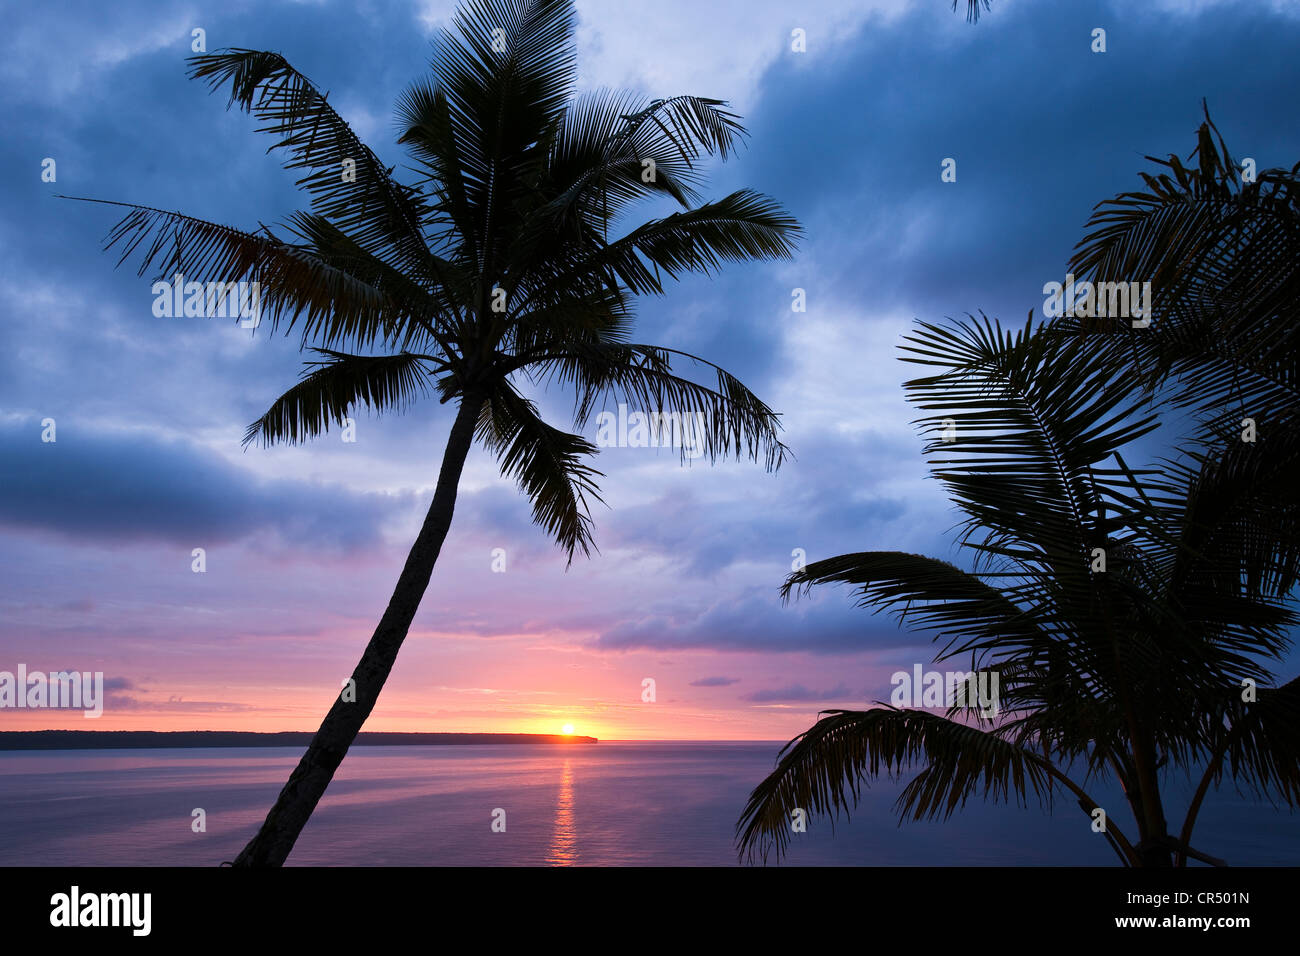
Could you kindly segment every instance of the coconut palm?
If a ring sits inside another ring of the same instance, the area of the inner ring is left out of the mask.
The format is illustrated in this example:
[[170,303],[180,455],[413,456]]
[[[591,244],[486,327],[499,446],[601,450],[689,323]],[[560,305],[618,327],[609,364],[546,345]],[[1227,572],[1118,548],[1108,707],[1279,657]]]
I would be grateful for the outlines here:
[[[456,409],[431,504],[381,620],[352,675],[355,695],[337,698],[256,835],[235,860],[236,865],[282,865],[379,696],[425,591],[450,524],[463,463],[477,438],[531,501],[533,517],[571,559],[593,546],[589,502],[599,500],[594,445],[578,433],[604,401],[618,399],[650,412],[691,416],[705,425],[690,455],[749,457],[777,469],[785,455],[776,414],[725,370],[687,352],[630,342],[633,298],[664,293],[664,281],[688,273],[713,273],[726,262],[790,257],[801,227],[772,200],[747,189],[701,203],[702,158],[729,155],[745,135],[737,117],[719,100],[685,95],[649,101],[626,93],[598,92],[575,97],[574,9],[570,0],[467,0],[438,39],[430,77],[412,84],[396,107],[415,178],[405,184],[353,132],[318,89],[277,53],[234,48],[192,58],[191,76],[229,90],[230,103],[252,114],[302,176],[312,209],[289,216],[283,237],[266,228],[246,231],[152,208],[134,205],[109,235],[108,245],[144,250],[140,273],[160,262],[163,275],[260,283],[265,326],[297,332],[318,357],[247,431],[246,442],[301,442],[319,436],[359,405],[382,414],[429,395]],[[575,395],[572,433],[545,422],[524,388],[555,383]],[[638,224],[626,223],[637,202],[671,200],[682,210]]]
[[[1032,320],[1015,332],[985,317],[943,327],[923,323],[905,340],[904,358],[933,372],[905,384],[911,401],[923,410],[929,465],[964,517],[959,543],[972,559],[967,570],[932,557],[898,552],[851,553],[811,563],[786,579],[785,598],[831,581],[853,585],[860,606],[891,612],[941,645],[935,660],[954,660],[999,675],[998,714],[971,699],[950,701],[946,712],[886,705],[859,711],[833,710],[782,749],[776,770],[754,790],[737,826],[739,850],[751,858],[787,849],[792,812],[848,814],[866,781],[920,766],[896,804],[903,818],[946,818],[977,793],[994,801],[1069,798],[1095,821],[1105,820],[1104,837],[1126,866],[1162,866],[1192,858],[1221,862],[1189,844],[1202,800],[1224,775],[1295,805],[1300,802],[1300,679],[1277,688],[1268,664],[1286,649],[1296,617],[1283,600],[1252,586],[1244,569],[1258,527],[1250,462],[1220,463],[1185,455],[1144,470],[1129,467],[1122,450],[1159,427],[1159,415],[1141,384],[1084,337],[1047,334]],[[1180,828],[1172,832],[1161,787],[1174,770],[1199,775],[1195,798]],[[1120,782],[1132,820],[1121,824],[1121,807],[1101,807],[1090,791],[1106,779]]]
[[[1289,592],[1300,576],[1300,392],[1300,163],[1287,168],[1253,169],[1253,163],[1235,161],[1203,103],[1205,117],[1196,134],[1196,147],[1185,162],[1176,155],[1147,159],[1165,171],[1143,175],[1145,191],[1126,192],[1097,205],[1069,266],[1079,280],[1093,283],[1151,281],[1153,314],[1147,327],[1107,317],[1063,317],[1054,327],[1089,334],[1094,348],[1105,349],[1153,392],[1162,391],[1174,405],[1193,411],[1198,425],[1193,437],[1207,457],[1256,468],[1258,491],[1271,482],[1272,494],[1259,498],[1258,507],[1266,514],[1251,564],[1258,585],[1277,595]],[[1242,442],[1243,431],[1255,431],[1254,441]]]

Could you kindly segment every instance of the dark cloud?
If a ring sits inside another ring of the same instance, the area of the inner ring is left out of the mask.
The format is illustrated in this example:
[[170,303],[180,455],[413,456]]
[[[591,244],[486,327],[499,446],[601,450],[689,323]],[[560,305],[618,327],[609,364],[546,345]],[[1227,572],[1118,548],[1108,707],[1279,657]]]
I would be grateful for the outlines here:
[[404,497],[354,493],[332,485],[285,480],[262,481],[196,444],[168,441],[133,432],[114,434],[79,430],[74,423],[60,422],[55,442],[42,442],[39,422],[0,425],[0,525],[50,531],[75,538],[119,541],[160,540],[191,548],[230,541],[270,531],[294,546],[349,551],[379,542],[382,523],[405,501]]
[[689,686],[698,687],[718,687],[729,686],[740,682],[739,678],[731,678],[723,676],[705,677],[691,682]]
[[[809,303],[864,303],[932,319],[982,308],[1014,320],[1042,304],[1041,284],[1063,276],[1065,263],[1095,202],[1139,186],[1144,154],[1189,153],[1204,96],[1235,155],[1253,155],[1263,166],[1294,163],[1297,101],[1279,94],[1300,82],[1300,60],[1295,59],[1300,20],[1226,2],[1193,17],[1123,5],[1122,17],[1108,1],[1083,0],[1067,4],[1010,4],[957,39],[932,27],[936,11],[926,3],[888,26],[869,20],[831,69],[809,69],[789,56],[775,62],[763,79],[760,110],[750,118],[755,143],[770,145],[746,155],[744,177],[769,184],[804,220],[809,232],[808,258],[818,266],[807,273]],[[1101,24],[1107,27],[1107,53],[1090,52],[1091,30]],[[957,182],[940,182],[940,163],[948,156],[957,160]]]

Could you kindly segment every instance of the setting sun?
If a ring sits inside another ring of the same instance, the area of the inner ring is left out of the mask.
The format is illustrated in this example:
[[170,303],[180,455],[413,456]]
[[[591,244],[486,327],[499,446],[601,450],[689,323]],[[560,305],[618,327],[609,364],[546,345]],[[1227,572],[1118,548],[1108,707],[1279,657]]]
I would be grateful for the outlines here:
[[574,726],[570,723],[565,723],[561,729],[562,734],[567,735],[572,735],[574,732]]

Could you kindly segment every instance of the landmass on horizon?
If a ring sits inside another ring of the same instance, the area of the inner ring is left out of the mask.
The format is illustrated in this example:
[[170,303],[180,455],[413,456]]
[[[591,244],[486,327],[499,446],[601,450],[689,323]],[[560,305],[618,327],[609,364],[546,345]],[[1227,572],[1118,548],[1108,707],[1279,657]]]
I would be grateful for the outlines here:
[[[314,732],[180,731],[167,732],[147,731],[106,731],[44,730],[40,731],[0,731],[0,751],[28,750],[202,748],[253,747],[300,747],[311,743]],[[371,746],[522,744],[596,744],[598,738],[572,734],[375,732],[362,732],[354,740],[354,745]]]

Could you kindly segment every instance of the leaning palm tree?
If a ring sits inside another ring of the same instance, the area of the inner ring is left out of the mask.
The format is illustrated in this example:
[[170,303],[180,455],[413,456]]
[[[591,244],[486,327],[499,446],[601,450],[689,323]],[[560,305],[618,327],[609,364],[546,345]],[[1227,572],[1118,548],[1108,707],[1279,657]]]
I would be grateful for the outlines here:
[[[598,499],[595,446],[578,433],[602,402],[617,397],[650,412],[688,416],[704,424],[690,455],[753,457],[775,470],[786,452],[775,413],[721,367],[674,349],[629,342],[633,298],[663,292],[665,278],[715,271],[724,262],[790,257],[801,227],[773,201],[746,189],[700,204],[701,157],[729,155],[745,132],[723,101],[685,95],[650,101],[609,91],[575,97],[572,0],[468,0],[439,38],[429,79],[410,86],[398,105],[402,142],[411,150],[415,180],[405,184],[354,134],[314,85],[276,53],[237,49],[192,58],[192,76],[230,89],[230,103],[250,112],[299,170],[313,210],[289,217],[284,238],[265,228],[253,233],[150,207],[133,206],[108,237],[128,255],[145,242],[141,272],[160,261],[163,274],[260,283],[268,326],[297,330],[319,358],[247,431],[246,442],[301,442],[319,435],[360,405],[385,413],[428,394],[456,409],[431,504],[384,613],[351,677],[356,699],[337,698],[258,832],[233,862],[249,866],[281,865],[376,702],[423,596],[450,525],[462,466],[476,437],[531,500],[533,516],[570,559],[593,545],[589,501]],[[573,390],[575,433],[547,424],[522,387],[552,383]],[[635,202],[674,200],[683,210],[630,227],[622,225]]]
[[[1250,462],[1234,461],[1235,469],[1184,454],[1155,468],[1132,469],[1121,450],[1159,427],[1159,415],[1139,383],[1083,338],[1045,333],[1032,319],[1016,332],[985,318],[947,327],[924,324],[906,340],[904,358],[934,372],[905,384],[911,400],[928,415],[918,422],[932,437],[926,448],[930,466],[964,516],[959,542],[972,557],[969,570],[926,556],[897,552],[857,552],[812,563],[787,578],[785,597],[831,581],[852,585],[863,607],[888,610],[941,644],[936,661],[955,660],[998,675],[997,714],[984,699],[949,699],[946,712],[886,705],[859,711],[833,710],[783,749],[776,770],[754,790],[737,826],[739,850],[751,858],[787,849],[793,810],[838,815],[854,808],[863,782],[920,766],[896,804],[903,818],[946,818],[977,793],[990,800],[1043,801],[1065,795],[1090,816],[1124,865],[1160,866],[1192,859],[1221,862],[1189,844],[1204,795],[1226,775],[1295,806],[1300,802],[1300,679],[1277,688],[1267,664],[1286,650],[1296,617],[1284,601],[1253,586],[1245,569],[1260,529]],[[1199,774],[1195,797],[1175,837],[1161,790],[1173,771]],[[1104,779],[1120,782],[1133,822],[1121,824],[1120,807],[1101,807],[1091,792]]]

